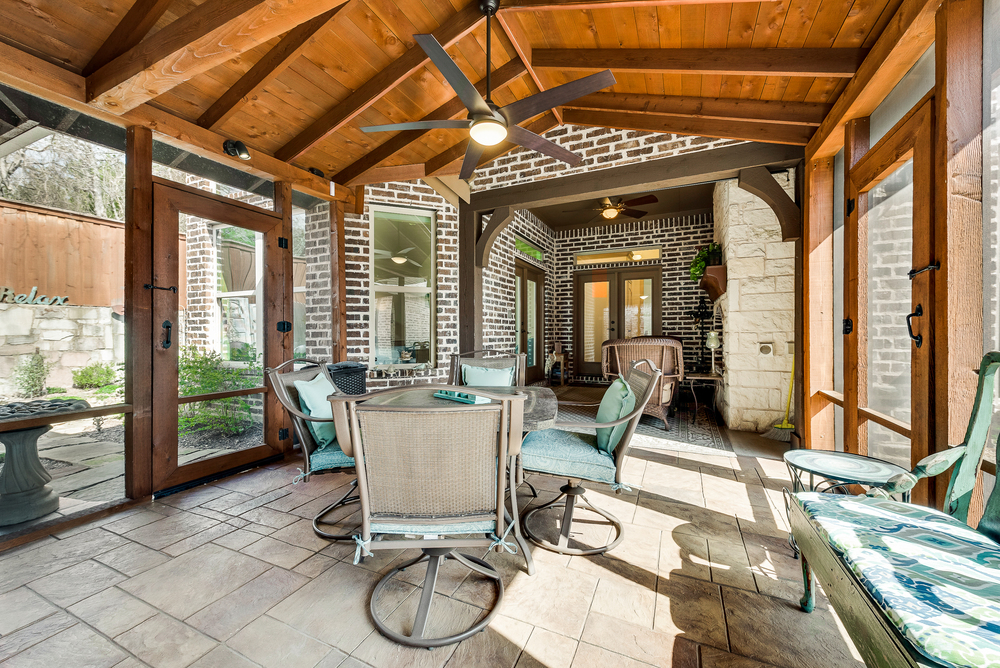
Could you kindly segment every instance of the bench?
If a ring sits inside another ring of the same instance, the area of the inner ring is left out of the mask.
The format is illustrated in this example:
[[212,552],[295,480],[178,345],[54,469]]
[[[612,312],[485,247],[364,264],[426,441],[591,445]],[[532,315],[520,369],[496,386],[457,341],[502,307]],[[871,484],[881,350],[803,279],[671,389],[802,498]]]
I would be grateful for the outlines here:
[[[977,396],[964,443],[938,458],[938,469],[945,458],[955,461],[945,501],[947,513],[893,500],[887,496],[911,488],[921,476],[919,470],[894,477],[883,491],[857,497],[806,492],[794,495],[789,511],[791,530],[800,551],[805,591],[800,606],[809,613],[815,604],[815,578],[819,581],[868,667],[919,666],[977,668],[1000,664],[1000,489],[991,494],[976,530],[965,524],[991,421],[995,374],[1000,366],[1000,353],[987,353],[980,368]],[[931,464],[928,475],[937,472]]]

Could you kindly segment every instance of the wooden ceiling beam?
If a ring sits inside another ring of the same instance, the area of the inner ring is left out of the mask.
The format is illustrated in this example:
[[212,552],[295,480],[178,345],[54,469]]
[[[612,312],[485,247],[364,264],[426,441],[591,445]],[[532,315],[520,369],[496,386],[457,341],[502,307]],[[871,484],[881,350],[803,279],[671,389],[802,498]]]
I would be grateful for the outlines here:
[[659,133],[734,139],[758,142],[805,146],[814,132],[814,128],[809,126],[771,123],[755,121],[743,121],[632,113],[568,109],[564,113],[564,120],[568,124],[636,130]]
[[[535,69],[530,65],[532,61],[532,46],[518,19],[498,13],[496,17],[520,58],[527,65],[529,75],[536,85],[539,91],[544,91],[545,89]],[[562,114],[558,108],[552,108],[552,112],[560,126],[562,123]]]
[[266,54],[196,120],[199,126],[211,129],[215,129],[227,120],[297,59],[313,40],[316,35],[329,27],[335,17],[347,4],[343,4],[292,29]]
[[578,99],[564,106],[570,108],[661,114],[702,118],[713,118],[735,120],[756,120],[768,122],[818,126],[830,111],[833,104],[801,102],[789,102],[777,100],[751,100],[735,98],[708,98],[610,93],[595,93]]
[[828,77],[847,78],[853,77],[864,58],[866,50],[850,48],[714,48],[677,48],[673,49],[534,49],[530,65],[534,67],[564,70],[604,70],[640,72],[644,73],[723,74],[766,76]]
[[[417,44],[377,74],[294,138],[274,153],[280,160],[291,161],[300,156],[310,148],[351,121],[395,87],[430,62],[423,50]],[[476,28],[485,18],[473,2],[449,19],[433,34],[443,47],[447,48]]]
[[122,114],[168,91],[183,82],[344,3],[347,0],[312,0],[308,2],[293,0],[208,0],[100,68],[86,78],[88,103],[108,113]]
[[[364,177],[366,172],[375,168],[383,161],[402,150],[428,132],[430,130],[410,130],[400,132],[333,176],[335,182],[350,185],[361,182],[357,179]],[[491,73],[491,84],[495,90],[507,85],[524,75],[528,71],[522,59],[515,58]],[[421,121],[450,119],[467,114],[467,110],[459,97],[455,96],[438,108],[423,117]],[[485,95],[486,79],[484,78],[475,85],[480,94]]]
[[760,0],[505,0],[497,15],[509,12],[579,10],[655,7],[679,5],[730,4],[734,2],[756,2]]
[[[461,160],[463,159],[470,140],[463,140],[430,159],[424,165],[425,176],[458,175],[461,170]],[[523,127],[536,134],[541,135],[559,125],[554,114],[550,112],[546,112]],[[477,168],[489,163],[519,147],[519,145],[509,142],[502,142],[498,145],[486,149],[479,161]]]
[[807,162],[836,155],[844,143],[844,126],[848,121],[870,115],[900,81],[935,39],[935,15],[941,0],[904,0],[887,25],[852,80],[847,85],[807,146],[806,153]]
[[136,0],[95,54],[84,68],[82,72],[84,76],[88,76],[116,58],[134,47],[147,35],[149,31],[163,15],[173,0]]

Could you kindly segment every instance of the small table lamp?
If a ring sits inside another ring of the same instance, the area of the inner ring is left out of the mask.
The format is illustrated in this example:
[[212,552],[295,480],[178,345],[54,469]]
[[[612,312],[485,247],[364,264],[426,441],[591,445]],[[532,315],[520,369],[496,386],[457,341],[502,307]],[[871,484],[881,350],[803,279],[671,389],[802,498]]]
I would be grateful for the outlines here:
[[705,344],[706,348],[710,349],[712,354],[711,369],[712,375],[716,375],[715,356],[715,351],[721,347],[721,339],[718,331],[714,330],[707,332]]

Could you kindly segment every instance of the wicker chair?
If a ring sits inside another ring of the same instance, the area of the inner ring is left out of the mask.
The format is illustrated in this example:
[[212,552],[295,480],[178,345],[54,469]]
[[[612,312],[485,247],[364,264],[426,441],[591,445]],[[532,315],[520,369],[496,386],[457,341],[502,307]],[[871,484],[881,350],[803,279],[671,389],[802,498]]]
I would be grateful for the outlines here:
[[[482,559],[457,552],[461,548],[514,549],[505,539],[507,535],[504,501],[508,472],[508,457],[520,447],[525,394],[501,395],[478,390],[476,395],[494,400],[488,404],[419,406],[408,402],[412,395],[391,406],[370,400],[430,390],[460,390],[457,386],[423,385],[372,392],[366,395],[337,397],[331,401],[346,405],[356,456],[362,520],[354,562],[375,550],[421,549],[422,555],[404,563],[384,576],[371,593],[370,610],[372,620],[382,635],[403,645],[431,648],[460,642],[484,629],[499,612],[504,588],[499,572]],[[496,602],[485,616],[467,629],[442,637],[427,637],[428,620],[440,565],[452,559],[493,582],[497,592]],[[422,591],[410,636],[391,629],[379,614],[378,598],[396,574],[420,562],[428,562]],[[412,534],[424,538],[404,538]]]
[[[568,555],[584,555],[601,554],[617,546],[624,537],[624,528],[620,520],[609,513],[593,506],[586,498],[583,481],[599,482],[609,485],[618,493],[627,488],[621,477],[632,437],[646,406],[656,389],[661,373],[650,360],[632,362],[624,380],[636,398],[636,403],[629,414],[615,421],[579,423],[556,423],[557,428],[529,433],[523,440],[521,453],[525,471],[568,479],[568,483],[560,488],[560,495],[550,502],[529,511],[523,518],[523,533],[535,544],[545,549]],[[612,542],[599,547],[587,548],[570,548],[569,543],[575,507],[578,505],[603,517],[615,528],[616,534]],[[530,520],[534,515],[562,506],[563,512],[559,538],[554,544],[531,530]],[[622,424],[628,424],[612,455],[597,447],[597,436],[567,431],[566,429],[613,427]],[[653,370],[648,374],[637,369],[645,363]],[[571,405],[594,405],[575,402]]]
[[646,359],[653,361],[662,372],[658,388],[653,394],[644,412],[663,420],[664,430],[669,430],[668,415],[677,399],[679,388],[684,378],[683,349],[682,343],[675,338],[649,336],[605,341],[602,345],[602,373],[607,381],[619,376],[619,369],[628,369],[633,362]]
[[506,354],[488,350],[480,350],[451,355],[451,364],[449,376],[449,385],[464,385],[462,378],[462,366],[469,366],[493,369],[514,368],[514,372],[512,386],[521,386],[525,385],[526,361],[526,354],[522,353],[516,354]]
[[[303,467],[299,479],[307,482],[313,474],[354,471],[355,463],[349,437],[347,414],[335,405],[333,418],[318,418],[302,411],[295,381],[313,381],[319,373],[325,374],[335,390],[339,394],[329,374],[326,363],[310,359],[297,359],[287,361],[275,368],[266,368],[265,373],[279,401],[289,415],[303,455]],[[320,529],[319,524],[331,524],[323,519],[342,506],[360,501],[356,491],[357,479],[351,481],[349,491],[341,498],[320,511],[313,519],[313,529],[318,536],[334,541],[353,541],[353,534],[332,534]],[[307,422],[320,423],[335,422],[338,437],[335,443],[319,451],[311,430],[307,427]],[[282,372],[285,368],[297,363],[310,365],[302,369]]]

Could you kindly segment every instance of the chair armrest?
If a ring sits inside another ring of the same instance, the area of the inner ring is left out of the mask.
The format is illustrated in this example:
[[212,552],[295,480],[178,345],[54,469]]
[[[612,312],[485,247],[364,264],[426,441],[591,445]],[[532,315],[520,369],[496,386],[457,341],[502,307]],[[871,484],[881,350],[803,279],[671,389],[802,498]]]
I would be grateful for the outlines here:
[[585,402],[563,401],[557,401],[558,405],[563,406],[599,406],[601,402]]

